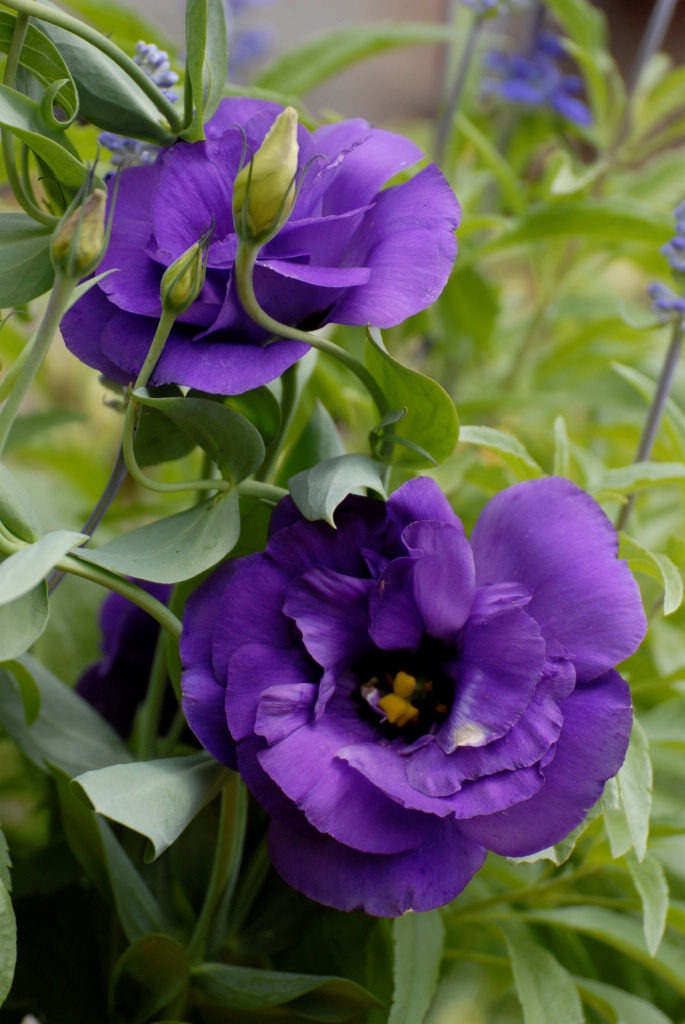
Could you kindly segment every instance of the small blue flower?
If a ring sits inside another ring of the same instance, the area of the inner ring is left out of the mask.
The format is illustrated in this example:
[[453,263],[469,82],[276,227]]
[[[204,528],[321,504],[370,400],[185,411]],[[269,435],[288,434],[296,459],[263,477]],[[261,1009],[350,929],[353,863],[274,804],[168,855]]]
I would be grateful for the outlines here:
[[[671,288],[659,282],[655,282],[649,286],[647,290],[652,302],[652,309],[663,322],[681,319],[685,316],[685,297],[677,295]],[[676,233],[660,250],[667,259],[674,276],[682,281],[685,276],[685,201],[674,210],[674,215],[676,222]]]
[[587,105],[577,96],[582,90],[582,80],[576,75],[567,73],[560,65],[560,61],[566,56],[566,52],[558,36],[549,32],[540,32],[528,54],[512,54],[493,52],[487,56],[487,65],[493,76],[486,79],[484,85],[486,91],[498,94],[505,99],[532,107],[551,109],[567,120],[581,126],[588,126],[593,120]]

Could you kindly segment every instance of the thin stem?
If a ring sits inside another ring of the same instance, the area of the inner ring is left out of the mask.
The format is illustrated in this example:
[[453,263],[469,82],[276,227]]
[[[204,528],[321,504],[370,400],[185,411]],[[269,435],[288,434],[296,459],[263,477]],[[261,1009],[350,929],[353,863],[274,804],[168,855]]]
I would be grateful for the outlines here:
[[267,842],[266,838],[263,838],[252,853],[241,878],[241,887],[235,902],[227,935],[228,941],[234,941],[239,934],[261,889],[270,868],[270,861]]
[[289,493],[286,489],[267,483],[255,480],[244,480],[238,485],[237,489],[240,495],[247,497],[262,499],[271,502],[276,503]]
[[[679,320],[674,323],[672,337],[653,398],[634,461],[639,462],[649,460],[661,423],[681,352],[684,334],[683,322]],[[617,530],[625,529],[635,501],[635,494],[633,493],[626,504],[621,508],[616,525]]]
[[629,72],[626,85],[628,96],[631,97],[637,85],[643,69],[653,54],[661,49],[672,18],[679,0],[657,0],[653,7],[647,26]]
[[478,913],[485,909],[500,903],[510,903],[533,899],[560,885],[564,886],[597,872],[600,868],[595,865],[586,865],[572,871],[556,874],[553,877],[518,890],[510,890],[464,904],[463,907],[454,907],[459,920],[473,915],[474,911]]
[[149,350],[133,387],[133,391],[146,386],[160,356],[175,322],[176,315],[164,309],[159,321]]
[[22,402],[43,362],[63,315],[68,307],[72,293],[77,283],[75,279],[64,277],[57,271],[45,314],[30,345],[30,350],[23,362],[17,375],[12,389],[0,414],[0,456],[3,451],[12,426]]
[[274,438],[267,448],[264,460],[257,475],[259,480],[265,480],[269,475],[277,459],[290,427],[295,413],[297,397],[297,375],[296,366],[291,366],[281,376],[282,389],[281,412],[281,419],[278,430]]
[[232,774],[222,791],[220,816],[214,861],[203,905],[187,950],[188,957],[192,964],[201,962],[205,954],[216,911],[223,902],[228,885],[234,886],[242,855],[246,827],[247,801],[244,785],[238,774]]
[[186,725],[186,719],[182,709],[183,708],[179,708],[174,717],[168,731],[165,736],[161,738],[160,745],[160,757],[167,757],[171,755],[179,740]]
[[459,108],[464,89],[482,26],[482,18],[476,16],[472,21],[459,65],[455,74],[451,89],[445,99],[438,124],[435,147],[435,159],[438,164],[442,164],[455,116]]
[[160,631],[156,641],[155,651],[146,694],[137,722],[137,752],[140,760],[150,760],[154,758],[156,753],[156,740],[163,703],[168,681],[168,675],[166,649],[167,637],[164,632]]
[[[57,219],[40,208],[27,191],[17,168],[13,136],[7,128],[1,128],[0,133],[2,144],[2,152],[5,165],[7,178],[15,198],[24,211],[38,222],[51,227],[57,223]],[[10,88],[14,88],[21,55],[29,24],[29,15],[25,13],[17,14],[12,38],[7,55],[3,83]]]
[[239,297],[244,309],[254,321],[272,334],[286,339],[302,341],[314,348],[333,357],[354,373],[370,394],[382,417],[390,409],[383,392],[374,378],[362,364],[338,345],[317,336],[280,323],[267,314],[259,304],[254,291],[253,272],[259,250],[241,243],[238,247],[235,262],[235,278]]
[[174,142],[181,125],[181,116],[164,94],[136,63],[108,38],[77,19],[56,8],[49,7],[34,0],[2,0],[3,5],[22,14],[36,18],[61,28],[89,42],[112,59],[138,86],[154,104],[166,120],[171,130],[166,141]]
[[62,571],[90,580],[126,598],[145,611],[153,618],[176,640],[180,638],[182,627],[181,622],[164,604],[136,585],[108,570],[81,559],[75,554],[66,556],[57,563],[57,567]]

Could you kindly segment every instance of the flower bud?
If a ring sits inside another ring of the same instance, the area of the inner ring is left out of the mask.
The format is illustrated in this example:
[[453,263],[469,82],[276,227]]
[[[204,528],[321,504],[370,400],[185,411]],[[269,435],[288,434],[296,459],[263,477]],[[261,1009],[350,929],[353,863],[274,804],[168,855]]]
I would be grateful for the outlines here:
[[69,277],[82,278],[93,271],[104,254],[106,245],[105,217],[107,194],[103,189],[96,188],[88,195],[83,203],[69,214],[57,229],[52,242],[51,253],[53,264]]
[[233,195],[234,221],[238,235],[246,241],[263,243],[273,236],[285,222],[293,208],[295,197],[295,177],[297,169],[299,150],[297,139],[297,113],[293,107],[286,107],[277,117],[253,158],[238,174],[234,182]]
[[214,227],[213,223],[209,230],[203,234],[201,238],[167,268],[161,280],[161,298],[163,309],[177,316],[185,312],[198,297],[205,281],[206,265],[206,254]]

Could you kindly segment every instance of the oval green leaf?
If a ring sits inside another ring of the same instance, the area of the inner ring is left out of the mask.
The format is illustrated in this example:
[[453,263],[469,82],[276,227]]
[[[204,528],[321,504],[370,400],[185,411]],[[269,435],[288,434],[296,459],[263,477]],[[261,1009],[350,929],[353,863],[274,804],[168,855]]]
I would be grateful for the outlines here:
[[346,496],[359,488],[370,488],[385,498],[384,466],[366,456],[354,454],[346,454],[323,462],[310,469],[297,474],[287,482],[294,501],[305,518],[313,521],[322,519],[335,526],[333,516],[336,508]]
[[88,535],[71,531],[61,530],[46,534],[35,543],[9,556],[0,563],[0,606],[4,606],[22,597],[39,584],[50,572],[65,554],[89,539]]
[[49,250],[52,234],[50,229],[38,224],[26,213],[0,213],[0,309],[7,309],[25,303],[49,290],[54,281],[54,270],[50,257]]

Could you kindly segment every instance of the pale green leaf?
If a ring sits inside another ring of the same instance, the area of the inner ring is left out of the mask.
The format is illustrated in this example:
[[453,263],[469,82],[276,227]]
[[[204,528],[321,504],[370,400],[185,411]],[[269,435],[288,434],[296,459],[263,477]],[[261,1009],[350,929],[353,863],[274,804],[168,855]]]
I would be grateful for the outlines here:
[[633,572],[641,572],[655,579],[662,585],[664,592],[664,614],[669,615],[677,611],[683,600],[683,582],[680,572],[668,556],[651,551],[626,534],[621,532],[620,539],[619,556],[627,561]]
[[10,896],[4,884],[0,883],[0,1005],[4,1002],[10,990],[12,984],[16,962],[17,941],[16,930],[16,922]]
[[490,427],[478,426],[462,426],[460,431],[459,440],[495,452],[514,472],[519,480],[527,480],[545,476],[544,472],[520,441],[512,435],[503,432]]
[[652,854],[647,854],[640,864],[633,855],[628,857],[627,862],[634,883],[641,898],[643,910],[643,925],[646,945],[652,957],[656,954],[664,934],[669,903],[669,888],[664,870],[660,862]]
[[89,539],[87,535],[65,530],[60,530],[46,534],[33,544],[5,558],[0,564],[0,606],[6,605],[22,597],[36,587],[50,572],[63,557],[68,552]]
[[404,1024],[409,1021],[419,1024],[424,1020],[437,986],[444,946],[445,932],[443,921],[439,910],[406,914],[393,921],[394,965],[393,969],[394,983],[393,999],[388,1024]]
[[580,997],[572,977],[551,953],[542,947],[523,939],[517,933],[509,934],[505,931],[518,997],[522,1007],[525,1024],[573,1024],[583,1024],[584,1019]]
[[634,720],[630,741],[625,761],[617,776],[619,791],[637,859],[640,863],[645,857],[648,837],[652,798],[652,769],[648,746],[648,741],[644,731],[637,720]]
[[334,526],[333,516],[336,508],[345,497],[359,488],[371,488],[385,498],[384,471],[383,465],[363,455],[349,454],[330,459],[312,468],[297,474],[287,482],[293,499],[304,517],[312,521],[322,519]]
[[575,977],[575,981],[584,1000],[591,1006],[606,1015],[617,1024],[673,1024],[670,1018],[648,1001],[622,989],[586,977]]

